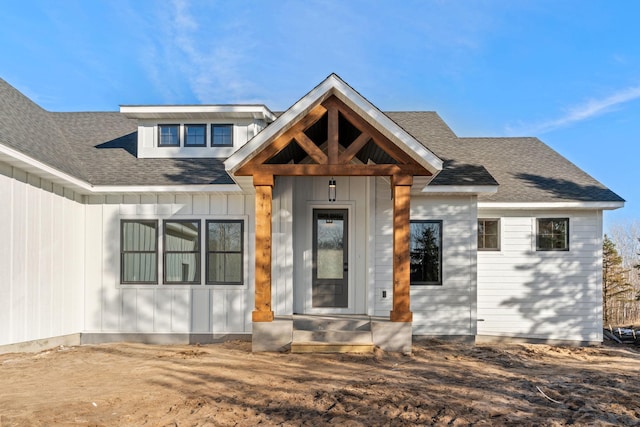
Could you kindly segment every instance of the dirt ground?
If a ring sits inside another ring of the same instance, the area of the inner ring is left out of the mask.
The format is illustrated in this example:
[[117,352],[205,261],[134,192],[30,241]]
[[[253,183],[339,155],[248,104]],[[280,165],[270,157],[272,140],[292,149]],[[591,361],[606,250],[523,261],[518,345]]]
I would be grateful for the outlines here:
[[253,354],[247,341],[201,346],[156,346],[137,344],[112,344],[57,348],[35,354],[17,353],[0,355],[0,425],[111,426],[172,426],[339,425],[343,426],[424,425],[638,425],[640,421],[640,352],[632,347],[571,348],[542,345],[473,345],[432,341],[414,346],[412,356],[378,352],[367,355],[304,354]]

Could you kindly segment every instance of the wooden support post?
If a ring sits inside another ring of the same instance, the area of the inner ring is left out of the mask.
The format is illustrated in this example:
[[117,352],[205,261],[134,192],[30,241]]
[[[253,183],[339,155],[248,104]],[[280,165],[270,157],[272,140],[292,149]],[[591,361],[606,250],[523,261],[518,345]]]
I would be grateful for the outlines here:
[[390,320],[394,322],[412,322],[412,313],[410,310],[410,193],[413,177],[404,175],[402,176],[393,176],[391,182],[393,198],[393,309],[390,314]]
[[253,177],[256,193],[256,206],[255,213],[256,217],[255,242],[255,309],[252,313],[252,322],[272,322],[274,318],[274,314],[271,308],[271,269],[272,259],[271,255],[272,247],[272,191],[274,183],[274,179],[272,175],[264,175],[258,174]]

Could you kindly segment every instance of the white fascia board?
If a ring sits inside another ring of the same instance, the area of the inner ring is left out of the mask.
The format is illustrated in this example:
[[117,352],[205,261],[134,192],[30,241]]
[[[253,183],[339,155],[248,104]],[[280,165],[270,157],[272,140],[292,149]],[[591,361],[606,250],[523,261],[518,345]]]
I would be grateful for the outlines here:
[[283,133],[301,117],[330,96],[335,95],[342,101],[359,114],[373,126],[395,143],[406,152],[415,154],[414,159],[434,175],[442,169],[443,161],[430,151],[347,84],[334,74],[332,74],[291,107],[266,128],[225,161],[226,170],[233,174],[241,165],[259,151],[262,145]]
[[334,80],[335,95],[342,101],[358,113],[373,126],[384,135],[409,154],[415,153],[417,158],[412,155],[414,159],[429,171],[434,174],[442,170],[443,165],[443,161],[414,138],[376,107],[356,91],[335,75],[332,75],[328,78]]
[[494,209],[517,210],[564,210],[568,209],[601,210],[614,210],[624,207],[624,202],[583,202],[577,201],[575,202],[492,202],[478,202],[478,209]]
[[0,144],[0,158],[12,166],[17,167],[35,175],[42,177],[58,184],[64,185],[80,193],[86,193],[91,191],[91,184],[59,170],[20,152],[4,145]]
[[133,185],[129,186],[123,185],[116,185],[112,186],[102,185],[92,187],[92,193],[98,194],[111,193],[243,193],[243,190],[236,184],[212,184],[210,185],[150,185],[146,186],[142,185]]
[[471,185],[467,186],[441,185],[426,185],[421,191],[425,193],[461,193],[470,194],[468,193],[477,194],[481,193],[486,194],[492,194],[497,192],[499,187],[495,185]]
[[181,185],[172,185],[158,186],[154,185],[146,186],[138,186],[134,185],[130,186],[123,185],[105,186],[95,186],[91,184],[43,163],[15,150],[0,144],[0,159],[12,166],[22,169],[29,173],[42,177],[55,183],[69,188],[81,194],[128,193],[194,192],[219,193],[241,193],[244,191],[236,184]]
[[328,78],[297,102],[273,122],[240,148],[233,154],[224,161],[226,170],[233,174],[240,166],[253,157],[262,147],[266,142],[276,138],[282,134],[298,121],[296,120],[310,111],[312,107],[320,103],[329,96],[330,84]]
[[151,119],[188,117],[195,114],[221,118],[233,116],[234,117],[242,117],[272,121],[276,119],[276,115],[263,105],[156,105],[120,105],[120,112],[129,118],[138,119]]

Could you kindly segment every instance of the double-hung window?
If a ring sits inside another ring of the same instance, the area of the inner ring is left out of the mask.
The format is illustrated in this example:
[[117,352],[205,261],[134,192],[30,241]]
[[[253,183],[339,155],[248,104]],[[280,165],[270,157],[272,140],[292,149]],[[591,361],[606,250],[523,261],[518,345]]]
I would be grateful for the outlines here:
[[442,221],[425,220],[410,221],[410,279],[411,285],[442,285]]
[[164,222],[164,279],[165,283],[178,284],[197,284],[201,283],[200,270],[200,220],[172,220]]
[[477,239],[478,250],[495,251],[500,251],[500,219],[478,219],[478,241]]
[[537,221],[536,248],[537,251],[569,251],[569,218],[538,218]]
[[233,146],[233,125],[229,124],[211,124],[211,147],[222,147]]
[[206,124],[184,124],[184,147],[206,147]]
[[240,220],[206,220],[207,234],[207,266],[206,283],[220,285],[241,285],[243,282],[243,233],[244,223]]
[[157,284],[158,261],[157,256],[158,226],[158,221],[152,220],[123,220],[121,223],[121,282],[132,284]]
[[180,138],[179,133],[180,125],[174,124],[165,124],[161,125],[158,125],[158,146],[163,147],[180,147]]

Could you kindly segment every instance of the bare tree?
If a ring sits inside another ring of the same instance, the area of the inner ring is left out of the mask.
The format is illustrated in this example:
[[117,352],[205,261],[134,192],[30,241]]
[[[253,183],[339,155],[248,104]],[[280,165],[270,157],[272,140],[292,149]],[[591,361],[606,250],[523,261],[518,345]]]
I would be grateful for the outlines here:
[[628,271],[622,267],[622,258],[618,253],[614,244],[605,234],[603,244],[603,314],[605,323],[619,325],[629,321],[629,313],[637,304],[636,294],[632,285],[626,280]]
[[[626,277],[626,281],[632,285],[636,299],[640,294],[640,270],[638,267],[640,264],[640,221],[636,220],[614,223],[609,229],[609,233],[610,239],[615,245],[617,252],[622,259],[621,267],[625,270]],[[637,301],[633,304],[628,304],[626,308],[626,318],[630,321],[640,321],[640,301]]]

